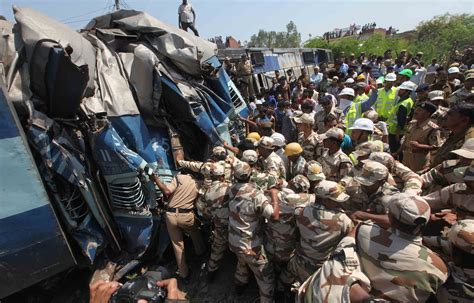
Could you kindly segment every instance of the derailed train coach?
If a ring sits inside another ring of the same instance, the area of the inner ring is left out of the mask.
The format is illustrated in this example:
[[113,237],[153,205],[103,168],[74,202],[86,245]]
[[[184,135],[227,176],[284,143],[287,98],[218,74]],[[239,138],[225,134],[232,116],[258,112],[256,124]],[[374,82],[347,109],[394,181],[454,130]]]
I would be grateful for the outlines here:
[[131,10],[121,10],[92,19],[85,29],[78,32],[31,9],[13,7],[16,24],[1,20],[0,65],[2,88],[0,95],[0,299],[79,265],[94,267],[99,259],[108,259],[125,264],[141,260],[145,256],[159,259],[169,243],[165,225],[160,216],[161,194],[147,176],[146,171],[153,170],[165,181],[170,181],[176,170],[172,149],[183,148],[186,156],[198,160],[205,160],[213,146],[244,136],[244,128],[238,116],[247,116],[247,106],[230,78],[220,66],[214,44],[162,22],[145,13]]

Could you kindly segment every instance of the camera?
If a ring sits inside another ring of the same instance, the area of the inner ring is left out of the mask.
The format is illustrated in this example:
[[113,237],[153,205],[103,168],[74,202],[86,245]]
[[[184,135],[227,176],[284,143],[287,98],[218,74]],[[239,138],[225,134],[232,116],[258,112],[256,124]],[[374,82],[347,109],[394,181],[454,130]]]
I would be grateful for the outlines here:
[[157,286],[157,282],[164,279],[162,272],[158,271],[148,271],[146,273],[127,282],[120,288],[114,293],[108,303],[135,303],[142,299],[148,302],[152,303],[158,303],[165,302],[167,295],[167,289]]

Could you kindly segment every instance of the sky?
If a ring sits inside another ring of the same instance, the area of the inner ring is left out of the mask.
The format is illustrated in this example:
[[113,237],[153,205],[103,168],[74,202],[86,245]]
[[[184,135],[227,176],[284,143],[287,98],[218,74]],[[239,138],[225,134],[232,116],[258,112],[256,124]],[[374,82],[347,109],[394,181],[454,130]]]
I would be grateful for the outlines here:
[[[377,26],[387,28],[392,25],[401,32],[414,29],[419,22],[445,13],[456,14],[467,13],[474,14],[474,0],[400,0],[396,1],[386,0],[328,0],[324,1],[312,0],[189,0],[197,13],[196,26],[202,37],[208,38],[216,36],[232,36],[238,40],[244,41],[249,39],[251,35],[257,33],[259,29],[285,31],[286,25],[290,20],[294,21],[304,41],[308,39],[310,34],[314,37],[336,28],[344,28],[354,23],[363,24],[376,22]],[[113,8],[113,0],[18,0],[12,1],[0,0],[0,14],[5,16],[9,20],[13,20],[12,5],[33,8],[53,18],[66,23],[74,29],[80,29],[93,17],[109,11]],[[182,0],[121,0],[123,7],[144,11],[165,22],[176,25],[178,19],[177,10]]]

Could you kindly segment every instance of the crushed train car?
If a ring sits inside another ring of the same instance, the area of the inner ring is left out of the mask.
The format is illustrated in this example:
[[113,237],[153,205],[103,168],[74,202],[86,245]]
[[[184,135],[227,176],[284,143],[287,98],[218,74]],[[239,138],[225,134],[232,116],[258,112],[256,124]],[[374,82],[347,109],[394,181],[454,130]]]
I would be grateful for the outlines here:
[[0,184],[0,299],[77,265],[93,266],[99,258],[138,260],[145,255],[161,256],[167,245],[167,233],[158,211],[161,194],[144,172],[152,169],[165,181],[171,180],[176,168],[171,150],[181,145],[187,155],[194,159],[207,159],[211,148],[224,140],[231,143],[231,137],[243,137],[245,129],[238,118],[248,114],[245,102],[217,59],[217,48],[214,44],[160,21],[143,12],[122,10],[96,17],[80,33],[31,9],[13,7],[16,24],[1,20],[0,67],[3,90],[0,95],[0,161],[2,180]]

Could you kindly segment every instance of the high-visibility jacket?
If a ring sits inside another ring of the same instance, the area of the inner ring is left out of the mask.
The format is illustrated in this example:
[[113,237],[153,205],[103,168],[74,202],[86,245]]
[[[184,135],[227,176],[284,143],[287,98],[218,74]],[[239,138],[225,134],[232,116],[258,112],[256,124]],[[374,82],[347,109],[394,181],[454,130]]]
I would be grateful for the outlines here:
[[[400,107],[405,107],[407,116],[409,115],[414,105],[414,102],[410,97],[394,105],[389,113],[389,116],[387,121],[389,134],[396,134],[398,126],[398,123],[397,114]],[[401,130],[400,134],[404,133],[408,124],[407,122],[402,130],[401,128]]]
[[395,101],[397,88],[396,87],[392,87],[389,91],[386,91],[384,87],[378,90],[378,94],[377,99],[375,105],[375,109],[379,116],[385,118],[385,120],[388,119],[389,113],[393,106]]
[[369,96],[364,93],[365,94],[359,95],[358,95],[354,98],[353,102],[356,103],[360,103],[358,102],[364,101],[370,98],[369,97]]
[[362,108],[361,103],[359,103],[353,102],[345,115],[346,123],[346,133],[350,135],[351,131],[349,128],[353,126],[354,122],[358,119],[362,117]]

